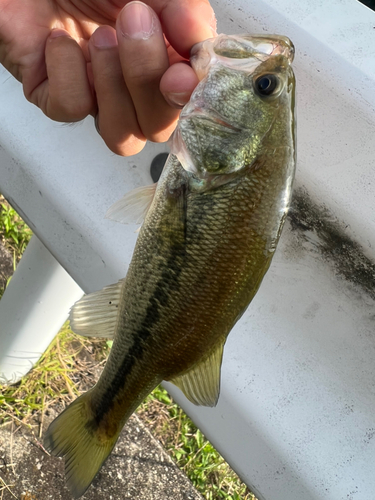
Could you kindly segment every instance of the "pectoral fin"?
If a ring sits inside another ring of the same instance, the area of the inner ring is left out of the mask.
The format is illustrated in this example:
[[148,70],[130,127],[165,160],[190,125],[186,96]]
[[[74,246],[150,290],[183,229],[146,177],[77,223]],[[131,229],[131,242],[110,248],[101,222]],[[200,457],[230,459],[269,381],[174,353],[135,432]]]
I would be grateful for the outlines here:
[[124,278],[117,283],[108,286],[99,291],[83,296],[84,297],[75,303],[70,312],[70,325],[73,331],[80,335],[90,337],[101,337],[110,339],[114,337],[119,308],[119,304],[124,284]]
[[220,389],[220,377],[222,358],[223,354],[224,340],[205,359],[197,364],[186,373],[180,376],[170,379],[170,382],[176,385],[193,404],[198,405],[212,407],[216,406],[219,397]]
[[118,201],[111,206],[108,210],[105,217],[112,220],[122,223],[142,223],[146,215],[154,197],[157,185],[157,183],[152,185],[139,187],[131,191]]

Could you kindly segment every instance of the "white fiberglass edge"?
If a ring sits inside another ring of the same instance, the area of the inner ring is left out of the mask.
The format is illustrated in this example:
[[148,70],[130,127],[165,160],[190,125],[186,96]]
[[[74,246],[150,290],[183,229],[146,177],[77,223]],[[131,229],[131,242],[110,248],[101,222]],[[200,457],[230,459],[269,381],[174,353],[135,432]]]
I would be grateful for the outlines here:
[[27,373],[38,360],[55,336],[68,316],[69,310],[73,303],[81,297],[83,292],[38,239],[33,236],[0,302],[0,383],[14,383]]
[[[355,0],[251,0],[212,0],[218,19],[218,32],[280,33],[289,36],[296,45],[298,156],[296,187],[299,202],[292,210],[271,268],[251,306],[231,334],[225,347],[221,396],[216,409],[195,408],[175,389],[171,389],[183,406],[246,482],[254,487],[262,500],[373,500],[375,488],[375,303],[374,299],[375,197],[374,165],[375,151],[375,67],[373,51],[375,44],[375,13]],[[98,289],[125,276],[136,237],[136,226],[120,225],[103,218],[109,206],[134,187],[150,183],[149,166],[154,155],[167,149],[150,143],[140,155],[125,159],[111,155],[98,136],[90,118],[78,125],[64,126],[51,122],[24,99],[20,86],[4,70],[0,75],[0,190],[31,225],[38,237],[86,293]],[[322,234],[319,229],[319,221],[329,228]],[[345,253],[345,246],[352,250],[350,259]]]

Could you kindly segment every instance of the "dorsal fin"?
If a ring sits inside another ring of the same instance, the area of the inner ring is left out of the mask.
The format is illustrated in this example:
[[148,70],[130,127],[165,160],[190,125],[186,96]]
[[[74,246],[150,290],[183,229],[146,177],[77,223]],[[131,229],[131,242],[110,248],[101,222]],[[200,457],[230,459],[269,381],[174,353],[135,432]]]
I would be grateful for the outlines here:
[[201,361],[195,365],[187,373],[171,379],[169,381],[176,385],[193,404],[212,407],[216,406],[220,391],[220,377],[222,358],[225,339],[206,357]]
[[157,185],[157,183],[147,186],[143,186],[136,188],[124,195],[125,196],[113,204],[108,210],[105,216],[107,218],[122,223],[142,223],[146,215],[154,197]]
[[116,283],[105,287],[101,290],[84,296],[78,301],[74,305],[71,310],[69,319],[71,328],[74,332],[80,335],[90,337],[101,337],[111,339],[114,337],[119,308],[119,304],[125,279],[125,278]]

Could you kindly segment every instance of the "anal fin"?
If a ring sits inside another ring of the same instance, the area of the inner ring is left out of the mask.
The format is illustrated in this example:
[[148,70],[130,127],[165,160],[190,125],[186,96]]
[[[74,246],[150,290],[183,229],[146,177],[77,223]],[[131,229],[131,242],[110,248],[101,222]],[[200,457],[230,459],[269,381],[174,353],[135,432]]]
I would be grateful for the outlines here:
[[187,372],[182,375],[169,380],[178,387],[193,404],[198,405],[212,407],[216,406],[219,397],[220,389],[220,377],[224,343],[226,341],[222,341],[209,355],[195,365]]

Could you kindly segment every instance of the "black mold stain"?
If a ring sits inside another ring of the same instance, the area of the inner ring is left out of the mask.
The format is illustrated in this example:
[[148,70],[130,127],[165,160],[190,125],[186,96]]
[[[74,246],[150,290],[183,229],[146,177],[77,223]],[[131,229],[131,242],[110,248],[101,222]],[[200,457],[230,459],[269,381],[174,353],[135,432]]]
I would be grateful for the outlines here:
[[[344,278],[359,287],[368,295],[375,300],[375,259],[371,260],[364,254],[361,246],[346,235],[341,223],[325,206],[319,206],[312,201],[306,190],[301,188],[294,191],[290,210],[288,215],[292,231],[312,232],[318,237],[316,245],[325,259],[334,267],[335,273],[339,276]],[[311,239],[306,236],[306,240]]]

